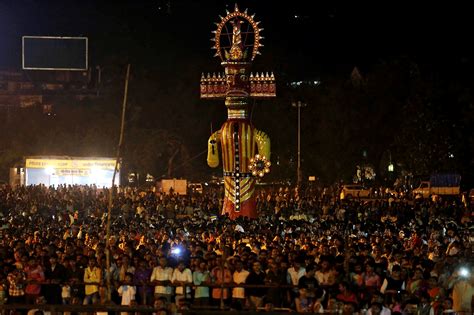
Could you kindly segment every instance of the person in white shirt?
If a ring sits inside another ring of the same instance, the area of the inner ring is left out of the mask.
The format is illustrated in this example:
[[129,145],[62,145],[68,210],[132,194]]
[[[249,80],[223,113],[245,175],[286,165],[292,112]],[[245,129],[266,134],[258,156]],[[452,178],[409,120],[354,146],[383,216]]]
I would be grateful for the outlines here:
[[197,286],[195,289],[194,298],[194,304],[198,306],[207,306],[209,303],[209,299],[210,295],[209,291],[209,287],[205,286],[202,286],[202,284],[207,284],[210,280],[210,274],[206,262],[201,260],[197,268],[193,273],[193,284]]
[[391,311],[389,308],[385,307],[383,303],[385,299],[384,300],[384,295],[378,292],[374,292],[372,296],[371,302],[371,306],[367,311],[367,315],[391,315]]
[[[126,273],[124,283],[118,289],[118,293],[121,297],[121,305],[126,306],[130,306],[135,299],[136,291],[136,287],[132,285],[129,284],[132,283],[132,274],[128,273]],[[129,313],[125,312],[121,312],[121,315],[126,315]]]
[[[190,298],[191,292],[191,286],[193,281],[192,277],[192,273],[190,269],[186,267],[184,261],[179,261],[177,268],[174,269],[172,276],[171,283],[178,285],[175,290],[176,294],[176,305],[179,305],[180,300],[184,298]],[[186,288],[184,292],[184,287]]]
[[173,293],[173,288],[167,285],[171,282],[173,273],[173,269],[167,266],[167,260],[165,257],[161,257],[159,261],[159,266],[154,268],[149,281],[156,283],[155,290],[155,298],[165,297],[168,303],[171,302],[171,297]]
[[[238,310],[242,309],[245,305],[245,300],[246,298],[245,293],[245,289],[240,287],[235,287],[232,291],[232,299],[236,309]],[[243,263],[239,260],[240,261],[236,261],[236,266],[235,264],[236,269],[233,274],[233,282],[236,284],[246,283],[245,282],[249,273],[247,270],[243,269]]]
[[327,256],[323,256],[321,257],[320,258],[320,269],[316,271],[315,276],[320,286],[331,286],[335,284],[336,278],[335,270],[334,269],[331,265]]
[[293,267],[288,268],[287,273],[287,280],[288,284],[296,286],[296,287],[291,290],[292,293],[291,300],[295,300],[294,299],[298,293],[298,288],[297,288],[299,281],[299,279],[305,275],[306,274],[306,270],[305,268],[301,266],[301,260],[295,260],[293,263]]

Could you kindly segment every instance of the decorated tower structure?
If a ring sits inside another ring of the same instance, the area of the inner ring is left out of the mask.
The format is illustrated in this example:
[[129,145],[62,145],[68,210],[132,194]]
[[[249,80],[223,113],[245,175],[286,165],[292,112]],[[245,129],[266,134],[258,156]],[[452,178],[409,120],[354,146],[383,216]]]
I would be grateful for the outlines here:
[[259,49],[263,38],[257,21],[245,11],[240,11],[236,4],[234,12],[227,12],[226,17],[220,17],[221,21],[217,23],[217,30],[213,31],[214,36],[210,39],[216,44],[211,48],[216,50],[215,57],[219,57],[224,68],[224,73],[203,74],[201,78],[200,93],[202,99],[223,99],[227,108],[227,120],[220,129],[212,134],[208,141],[208,152],[207,161],[209,166],[216,168],[219,164],[219,144],[222,154],[223,173],[225,193],[222,214],[227,214],[233,219],[242,216],[253,218],[257,217],[254,193],[256,178],[260,177],[269,172],[270,162],[270,140],[266,134],[253,126],[249,118],[249,100],[253,98],[268,98],[276,96],[276,85],[273,73],[251,73],[250,68],[255,57],[260,54]]

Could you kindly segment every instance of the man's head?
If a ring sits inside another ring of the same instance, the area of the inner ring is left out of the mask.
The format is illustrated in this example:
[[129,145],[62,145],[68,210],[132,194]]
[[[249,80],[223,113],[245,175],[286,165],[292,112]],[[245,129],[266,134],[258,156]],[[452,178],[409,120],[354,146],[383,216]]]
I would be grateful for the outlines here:
[[37,263],[37,261],[35,257],[34,256],[30,256],[30,258],[28,260],[28,265],[31,267],[36,267]]
[[453,299],[448,297],[444,299],[443,304],[443,309],[446,310],[452,309],[453,305]]
[[373,302],[371,305],[371,309],[372,315],[380,315],[382,310],[382,304],[377,302]]
[[306,276],[310,278],[313,277],[314,277],[315,273],[316,269],[315,271],[315,266],[311,264],[306,267]]
[[260,273],[261,270],[261,266],[260,262],[256,261],[258,262],[254,262],[252,266],[253,271],[257,273]]
[[181,261],[179,262],[177,267],[180,272],[182,272],[185,268],[186,267],[184,261]]
[[166,257],[160,257],[159,261],[159,265],[163,268],[165,268],[167,265],[167,261]]
[[371,301],[374,303],[378,303],[382,304],[384,301],[384,297],[382,293],[376,291],[374,292],[373,293]]
[[50,256],[49,260],[51,265],[56,265],[57,261],[57,256],[58,255],[54,254]]
[[44,296],[38,296],[35,301],[35,304],[40,304],[38,305],[46,304],[47,302]]
[[357,308],[357,306],[353,303],[345,303],[343,307],[343,314],[350,314],[350,315],[354,314]]
[[392,268],[391,274],[393,275],[391,276],[400,276],[401,272],[401,267],[398,265],[394,265]]
[[125,279],[124,279],[126,283],[131,283],[133,279],[133,275],[132,273],[128,273],[128,271],[125,275]]
[[97,262],[96,260],[91,258],[90,260],[89,258],[88,265],[90,268],[93,268],[97,266]]
[[236,271],[240,272],[241,271],[243,270],[243,263],[239,260],[237,261],[236,261],[235,265]]
[[154,301],[154,306],[157,310],[158,309],[166,308],[166,298],[162,297],[158,298]]
[[308,290],[306,288],[302,287],[303,288],[299,288],[299,293],[300,297],[306,297],[308,293]]

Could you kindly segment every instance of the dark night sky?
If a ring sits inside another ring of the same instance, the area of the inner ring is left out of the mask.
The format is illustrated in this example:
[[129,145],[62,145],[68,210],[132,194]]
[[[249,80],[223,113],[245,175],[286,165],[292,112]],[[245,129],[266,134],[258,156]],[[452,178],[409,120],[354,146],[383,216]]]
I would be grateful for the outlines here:
[[[203,106],[206,102],[199,99],[199,78],[201,72],[223,71],[218,59],[212,57],[211,31],[216,29],[214,23],[219,21],[219,15],[225,15],[225,9],[233,10],[235,1],[221,0],[120,0],[114,1],[88,0],[0,0],[0,69],[9,68],[19,70],[21,66],[21,35],[85,36],[89,38],[90,66],[122,66],[126,63],[132,63],[132,92],[135,91],[135,102],[147,111],[146,126],[172,129],[181,135],[180,118],[199,111],[199,121],[189,138],[193,155],[204,150],[210,122],[217,126],[225,120],[225,109],[223,105]],[[473,86],[474,76],[472,41],[472,11],[468,4],[458,4],[454,2],[382,1],[375,3],[368,1],[332,1],[296,0],[286,2],[270,0],[237,1],[241,9],[249,8],[249,14],[255,13],[263,28],[264,46],[253,67],[254,71],[274,71],[279,84],[294,80],[311,79],[331,82],[333,78],[348,78],[354,66],[358,66],[362,74],[370,74],[381,62],[400,59],[413,61],[423,73],[443,80],[433,80],[436,91],[443,90],[437,104],[443,109],[440,113],[445,116],[452,108],[444,106],[457,100],[464,107],[463,99],[459,93]],[[272,119],[263,119],[264,106],[255,106],[254,117],[262,128],[277,138],[285,131],[274,129]],[[158,123],[151,117],[163,108],[170,108],[172,112]],[[287,107],[278,109],[280,117],[296,119],[296,111],[288,112]],[[141,99],[143,81],[149,93]],[[292,140],[296,132],[296,128],[288,128]],[[281,145],[280,153],[286,149],[287,142]],[[292,97],[280,92],[279,98]],[[319,109],[313,106],[314,114]],[[199,162],[205,167],[205,160]]]
[[[316,73],[351,68],[355,65],[363,67],[391,55],[407,55],[426,63],[445,65],[470,57],[471,34],[467,6],[430,3],[426,5],[398,2],[380,2],[376,4],[360,1],[345,4],[339,1],[290,1],[286,3],[266,0],[238,2],[241,8],[249,8],[251,13],[255,13],[265,29],[263,56],[260,61],[268,67],[270,62],[283,62],[297,74],[303,69],[310,69]],[[52,0],[0,0],[0,68],[19,68],[21,59],[21,35],[53,35],[74,36],[81,35],[90,37],[91,65],[100,64],[109,54],[127,54],[131,60],[159,68],[168,64],[167,58],[159,58],[170,54],[182,57],[181,62],[185,65],[188,60],[202,59],[204,63],[213,62],[209,39],[219,14],[224,15],[225,7],[232,9],[234,1],[211,0],[207,1],[172,0],[169,15],[166,8],[167,0],[121,0],[117,1],[77,0],[62,1]]]

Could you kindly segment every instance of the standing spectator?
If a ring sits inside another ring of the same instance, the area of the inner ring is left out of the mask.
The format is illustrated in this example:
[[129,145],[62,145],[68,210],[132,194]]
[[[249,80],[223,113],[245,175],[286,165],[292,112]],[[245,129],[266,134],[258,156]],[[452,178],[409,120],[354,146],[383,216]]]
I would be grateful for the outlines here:
[[195,289],[194,298],[194,302],[196,306],[207,306],[209,303],[209,287],[201,285],[204,284],[208,284],[210,280],[209,272],[207,269],[207,265],[204,261],[200,261],[198,264],[196,269],[193,274],[193,284],[197,286]]
[[175,269],[174,269],[171,281],[173,284],[178,285],[175,289],[176,295],[175,299],[176,305],[180,305],[179,301],[182,299],[190,298],[191,290],[191,285],[193,281],[192,277],[192,273],[190,269],[186,267],[184,261],[180,261]]
[[131,273],[133,275],[135,272],[135,267],[131,265],[130,264],[130,259],[128,256],[124,255],[121,260],[121,264],[122,263],[119,269],[119,281],[123,282],[125,279],[127,273]]
[[453,308],[453,299],[449,297],[445,297],[442,304],[438,309],[435,315],[450,314],[454,314],[455,312]]
[[474,295],[474,268],[464,266],[457,269],[448,280],[448,287],[452,289],[452,294],[453,308],[455,312],[464,312],[471,313],[472,309],[472,303]]
[[415,269],[414,273],[411,279],[408,280],[407,286],[407,290],[410,294],[418,296],[420,296],[422,292],[425,288],[424,287],[424,282],[423,273],[422,269],[418,268],[416,269]]
[[435,276],[431,276],[428,281],[427,284],[427,292],[432,300],[434,301],[438,301],[444,298],[444,291],[442,287],[438,284],[438,278]]
[[[240,310],[245,306],[245,302],[246,298],[245,293],[245,289],[240,287],[234,287],[232,291],[232,301],[235,309]],[[249,274],[248,270],[243,269],[243,263],[239,260],[238,260],[235,265],[235,270],[233,274],[233,280],[234,284],[239,284],[246,283],[246,280]]]
[[168,303],[171,302],[171,296],[173,292],[171,286],[168,286],[172,279],[173,272],[172,268],[167,266],[167,261],[166,257],[161,257],[159,260],[159,266],[154,268],[149,280],[155,284],[155,290],[154,292],[155,298],[165,297]]
[[[249,285],[265,285],[265,273],[262,271],[260,262],[254,262],[252,270],[249,274],[247,278],[245,283]],[[252,309],[257,309],[262,306],[263,302],[263,298],[265,294],[266,288],[247,288],[247,295],[249,299],[249,304]]]
[[287,269],[287,283],[291,285],[296,286],[294,288],[289,291],[291,295],[287,297],[289,301],[293,301],[296,296],[298,293],[298,288],[297,288],[300,278],[304,276],[306,272],[305,268],[301,266],[302,261],[300,259],[296,259],[293,263],[293,267],[291,267]]
[[[65,266],[66,270],[66,277],[65,275],[66,282],[65,287],[69,285],[70,294],[69,298],[63,296],[63,304],[70,304],[71,300],[75,298],[79,298],[82,301],[84,297],[84,286],[78,283],[83,282],[84,276],[84,269],[77,266],[76,260],[72,256],[68,258],[67,257]],[[64,290],[64,286],[63,289]]]
[[151,276],[152,271],[146,266],[146,260],[140,259],[137,267],[134,274],[133,279],[134,284],[138,287],[137,292],[137,300],[140,305],[151,305],[153,298],[152,299],[153,293],[152,288],[149,286],[147,284]]
[[282,302],[284,290],[278,286],[287,284],[286,271],[278,268],[278,264],[275,262],[269,265],[269,269],[266,276],[265,281],[267,285],[271,286],[267,291],[267,302],[270,302],[273,306],[278,307],[282,306]]
[[298,284],[299,289],[304,288],[307,290],[306,293],[308,297],[314,299],[316,290],[318,286],[318,283],[315,277],[315,267],[312,265],[308,265],[306,268],[306,272],[304,276],[303,276],[299,279]]
[[[391,310],[387,307],[384,304],[384,295],[379,292],[374,292],[371,299],[371,305],[377,304],[375,305],[377,306],[374,310],[372,307],[368,309],[367,315],[373,315],[377,314],[384,315],[391,315]],[[380,311],[378,311],[378,307],[380,307]]]
[[[130,272],[125,275],[124,283],[118,288],[118,293],[121,297],[121,305],[124,306],[130,306],[135,299],[136,291],[136,287],[132,284],[132,280],[133,276]],[[126,315],[129,313],[125,312],[121,312],[121,315]]]
[[351,273],[350,271],[350,276],[351,284],[356,287],[358,288],[362,288],[364,284],[362,265],[362,264],[358,262],[353,266]]
[[320,268],[316,271],[315,276],[318,281],[319,285],[323,287],[329,287],[334,285],[336,280],[336,274],[334,269],[331,265],[328,257],[326,256],[321,256],[319,264],[320,264]]
[[61,291],[62,291],[61,286],[65,281],[66,274],[66,270],[64,266],[58,263],[58,258],[56,254],[52,254],[49,260],[50,264],[46,267],[45,274],[46,280],[48,284],[44,286],[44,290],[46,301],[47,299],[48,304],[62,304],[62,300]]
[[37,262],[34,256],[31,256],[28,261],[28,263],[24,270],[26,275],[26,280],[29,282],[39,282],[35,284],[31,283],[27,284],[25,289],[26,299],[26,304],[34,304],[36,300],[39,296],[41,291],[41,285],[40,283],[45,281],[45,276],[42,268]]
[[343,282],[339,284],[339,292],[340,292],[336,297],[337,300],[346,303],[353,303],[357,304],[357,298],[354,292],[351,291],[348,286],[348,283],[344,282]]
[[[89,258],[88,266],[85,270],[84,275],[84,282],[86,283],[85,288],[85,297],[83,303],[84,305],[93,303],[94,304],[99,301],[99,287],[98,285],[101,281],[101,269],[97,265],[97,261],[93,258]],[[92,284],[86,284],[90,282]]]
[[398,265],[394,265],[391,272],[390,276],[389,276],[385,278],[381,287],[380,292],[383,294],[396,294],[403,290],[405,290],[405,282],[401,277],[401,267]]
[[221,258],[217,260],[217,265],[212,269],[211,274],[213,284],[217,286],[213,288],[212,293],[213,305],[220,305],[221,297],[225,301],[229,299],[229,289],[224,287],[224,288],[219,287],[222,285],[227,285],[232,283],[232,275],[226,264],[225,260],[221,256]]
[[23,271],[15,267],[8,275],[7,278],[9,288],[8,290],[9,296],[8,300],[9,304],[23,304],[25,301],[25,293],[24,286],[26,277]]
[[420,302],[418,306],[418,310],[417,311],[418,315],[430,315],[434,314],[434,309],[431,304],[430,301],[430,296],[425,292],[421,293]]
[[377,302],[373,302],[370,307],[367,313],[367,314],[374,315],[385,315],[382,312],[382,304]]
[[374,272],[374,263],[372,262],[367,262],[366,265],[366,269],[364,275],[363,273],[363,278],[364,284],[368,291],[372,292],[373,291],[377,291],[381,288],[381,283],[380,276]]

